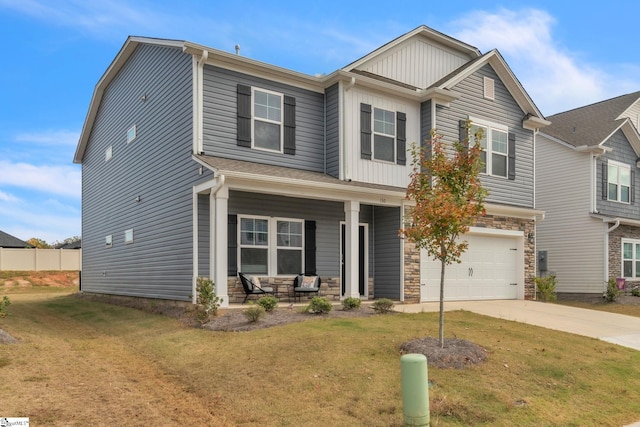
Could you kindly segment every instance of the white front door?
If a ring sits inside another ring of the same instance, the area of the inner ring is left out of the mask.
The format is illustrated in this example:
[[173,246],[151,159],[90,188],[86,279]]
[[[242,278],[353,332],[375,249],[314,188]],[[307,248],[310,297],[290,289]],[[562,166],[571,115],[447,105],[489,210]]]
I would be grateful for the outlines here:
[[[454,263],[446,266],[445,275],[444,300],[516,299],[518,287],[518,273],[519,257],[524,257],[518,246],[518,239],[512,236],[478,235],[468,234],[463,237],[469,242],[468,250],[462,255],[460,264]],[[439,301],[439,296],[441,262],[430,259],[424,250],[421,253],[421,301]]]

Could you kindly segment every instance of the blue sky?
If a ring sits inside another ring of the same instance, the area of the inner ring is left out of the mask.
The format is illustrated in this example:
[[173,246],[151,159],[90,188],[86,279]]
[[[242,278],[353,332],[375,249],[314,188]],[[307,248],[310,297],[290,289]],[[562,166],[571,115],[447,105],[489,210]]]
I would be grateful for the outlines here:
[[321,2],[206,1],[136,0],[0,0],[0,32],[4,45],[0,67],[0,229],[22,239],[37,237],[50,243],[81,234],[81,167],[71,162],[95,85],[129,35],[187,40],[232,53],[236,44],[241,46],[241,55],[308,74],[329,73],[350,63],[387,42],[423,24],[479,48],[483,53],[497,47],[543,114],[549,115],[640,89],[640,63],[637,59],[637,18],[640,14],[640,3],[632,0],[599,2],[528,1],[526,6],[513,6],[511,2],[465,1],[344,2],[328,0]]

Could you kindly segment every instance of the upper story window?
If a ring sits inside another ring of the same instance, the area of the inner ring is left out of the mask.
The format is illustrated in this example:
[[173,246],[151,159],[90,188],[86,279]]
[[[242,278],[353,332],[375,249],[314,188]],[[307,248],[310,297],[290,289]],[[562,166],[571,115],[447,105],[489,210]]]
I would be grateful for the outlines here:
[[396,112],[378,108],[373,108],[373,112],[371,105],[362,103],[360,106],[360,128],[361,158],[368,160],[377,160],[396,163],[402,165],[406,165],[406,114],[402,112]]
[[284,94],[261,88],[253,88],[249,86],[237,84],[237,145],[239,146],[293,155],[296,151],[296,102],[295,98]]
[[253,147],[263,149],[282,152],[282,105],[283,95],[253,88]]
[[470,128],[471,135],[475,135],[480,128],[483,134],[480,144],[482,149],[481,158],[483,165],[481,172],[492,176],[515,179],[515,135],[508,132],[508,127],[481,121],[472,120],[471,130]]
[[137,132],[136,125],[133,125],[127,132],[126,139],[127,137],[127,143],[129,143],[136,139],[137,135]]
[[391,111],[375,108],[374,111],[374,131],[373,158],[379,160],[391,162],[395,162],[395,139],[396,135],[395,130],[395,113]]
[[105,152],[105,161],[109,161],[112,158],[113,152],[112,146],[108,146]]
[[612,161],[608,161],[607,168],[607,199],[613,201],[625,203],[631,203],[631,170],[629,166],[624,164]]

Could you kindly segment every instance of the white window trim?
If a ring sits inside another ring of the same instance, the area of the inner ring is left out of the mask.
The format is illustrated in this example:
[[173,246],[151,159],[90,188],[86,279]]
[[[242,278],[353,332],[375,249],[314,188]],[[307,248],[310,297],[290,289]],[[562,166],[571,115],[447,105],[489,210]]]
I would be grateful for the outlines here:
[[[640,276],[637,277],[633,276],[634,271],[637,275],[636,266],[636,261],[640,261],[640,258],[636,259],[635,256],[635,245],[640,244],[640,240],[624,238],[621,241],[621,248],[620,246],[621,254],[621,264],[620,277],[624,277],[630,280],[636,280],[640,279]],[[624,243],[629,243],[633,245],[631,262],[632,262],[632,276],[624,276],[624,264],[625,260],[624,255]]]
[[[251,100],[251,139],[252,149],[277,153],[283,153],[284,151],[284,95],[285,94],[257,87],[252,87]],[[276,121],[263,118],[256,118],[255,109],[256,91],[275,95],[280,97],[280,121]],[[256,139],[255,134],[255,122],[256,120],[267,123],[276,124],[280,126],[280,139],[279,143],[280,149],[276,150],[255,146]]]
[[[397,116],[398,112],[394,110],[390,110],[385,108],[377,107],[372,106],[371,117],[371,129],[372,133],[371,140],[371,160],[377,162],[388,164],[396,164],[397,158]],[[394,114],[394,135],[379,132],[375,132],[375,109],[390,112]],[[389,161],[390,160],[377,159],[375,156],[375,135],[379,135],[387,137],[391,137],[393,140],[393,159]]]
[[137,128],[135,124],[134,125],[130,127],[127,131],[126,136],[127,144],[133,142],[137,137]]
[[[484,136],[487,143],[487,148],[483,150],[486,154],[485,172],[481,172],[481,175],[491,176],[497,178],[508,179],[509,173],[509,144],[508,140],[509,128],[504,125],[473,117],[469,117],[472,126],[482,127],[486,129]],[[505,175],[495,175],[491,173],[492,169],[492,157],[493,151],[490,145],[492,144],[491,137],[491,131],[496,130],[507,134],[507,153],[495,153],[506,157],[506,166]],[[469,135],[470,143],[475,143],[473,135]]]
[[[620,162],[613,160],[607,160],[607,200],[610,201],[629,205],[631,202],[631,190],[632,186],[631,179],[631,169],[630,165]],[[630,179],[628,187],[629,189],[629,201],[621,201],[621,192],[622,186],[620,182],[616,182],[617,188],[617,199],[610,199],[608,186],[611,181],[608,172],[608,166],[615,166],[619,169],[623,168],[629,171],[629,179]]]
[[[295,274],[291,274],[277,275],[277,253],[279,249],[286,250],[299,250],[301,253],[301,259],[302,263],[300,272],[304,271],[305,251],[305,236],[304,219],[297,218],[275,217],[271,217],[255,215],[238,215],[237,240],[237,264],[238,271],[241,271],[242,262],[241,253],[241,249],[246,248],[263,248],[267,249],[267,276],[272,277],[295,277]],[[242,245],[241,234],[241,223],[242,219],[256,219],[268,221],[268,242],[267,246],[249,245]],[[285,247],[277,246],[277,225],[278,221],[295,222],[301,223],[302,237],[301,248]]]
[[[128,229],[124,231],[124,240],[125,244],[132,244],[134,241],[134,229]],[[130,235],[130,239],[129,237]]]

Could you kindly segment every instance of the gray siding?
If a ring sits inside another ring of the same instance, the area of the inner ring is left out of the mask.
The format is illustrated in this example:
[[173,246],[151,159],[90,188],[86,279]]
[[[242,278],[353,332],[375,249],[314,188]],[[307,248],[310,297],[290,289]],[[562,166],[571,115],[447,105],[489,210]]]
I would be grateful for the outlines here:
[[[192,262],[192,184],[198,176],[197,167],[191,160],[192,134],[192,59],[178,49],[149,45],[140,45],[105,91],[82,163],[83,259],[83,291],[183,300],[188,299],[191,292]],[[137,127],[137,137],[132,143],[126,143],[126,132],[134,123]],[[134,243],[124,244],[124,231],[128,229],[134,229]],[[113,148],[113,158],[105,163],[105,150],[111,144]],[[113,247],[105,248],[105,235],[113,235]],[[140,100],[144,93],[147,101]],[[134,201],[138,195],[141,202]]]
[[[324,94],[314,92],[232,71],[210,66],[204,66],[203,143],[205,154],[210,155],[320,172],[324,172],[325,158],[324,135]],[[296,98],[296,155],[289,155],[237,146],[237,87],[238,83],[275,91]]]
[[340,168],[340,150],[339,131],[340,123],[339,116],[340,112],[339,107],[339,85],[336,84],[327,89],[326,94],[326,173],[334,177],[339,178]]
[[344,204],[339,202],[328,202],[316,200],[292,198],[254,193],[231,191],[229,199],[229,214],[256,215],[303,219],[316,221],[316,266],[318,275],[326,277],[340,277],[340,221],[344,221]]
[[210,211],[209,194],[205,195],[198,195],[198,275],[208,277],[210,273],[209,267],[210,265],[210,248],[209,241]]
[[[436,126],[439,133],[443,135],[445,141],[457,141],[459,137],[459,121],[472,116],[496,123],[508,126],[510,132],[516,133],[516,180],[483,175],[480,180],[489,192],[487,202],[500,203],[528,207],[534,207],[534,159],[533,155],[534,151],[533,132],[522,127],[523,112],[490,65],[486,65],[476,72],[456,85],[452,89],[461,94],[461,98],[451,103],[450,107],[437,106],[437,121]],[[495,80],[495,101],[483,98],[483,80],[485,76]]]
[[[637,157],[631,146],[621,130],[617,130],[604,145],[614,150],[607,153],[597,160],[596,177],[596,204],[598,212],[605,215],[635,219],[640,219],[640,204],[638,183],[640,179],[640,175],[636,163]],[[608,160],[613,160],[630,166],[632,171],[635,171],[635,202],[632,204],[622,203],[603,199],[602,190],[602,163],[606,164]]]
[[400,295],[401,285],[400,281],[401,273],[401,242],[398,236],[398,231],[401,227],[400,216],[400,209],[396,208],[374,207],[375,223],[374,242],[374,294],[375,298],[389,298],[397,300],[400,299]]

